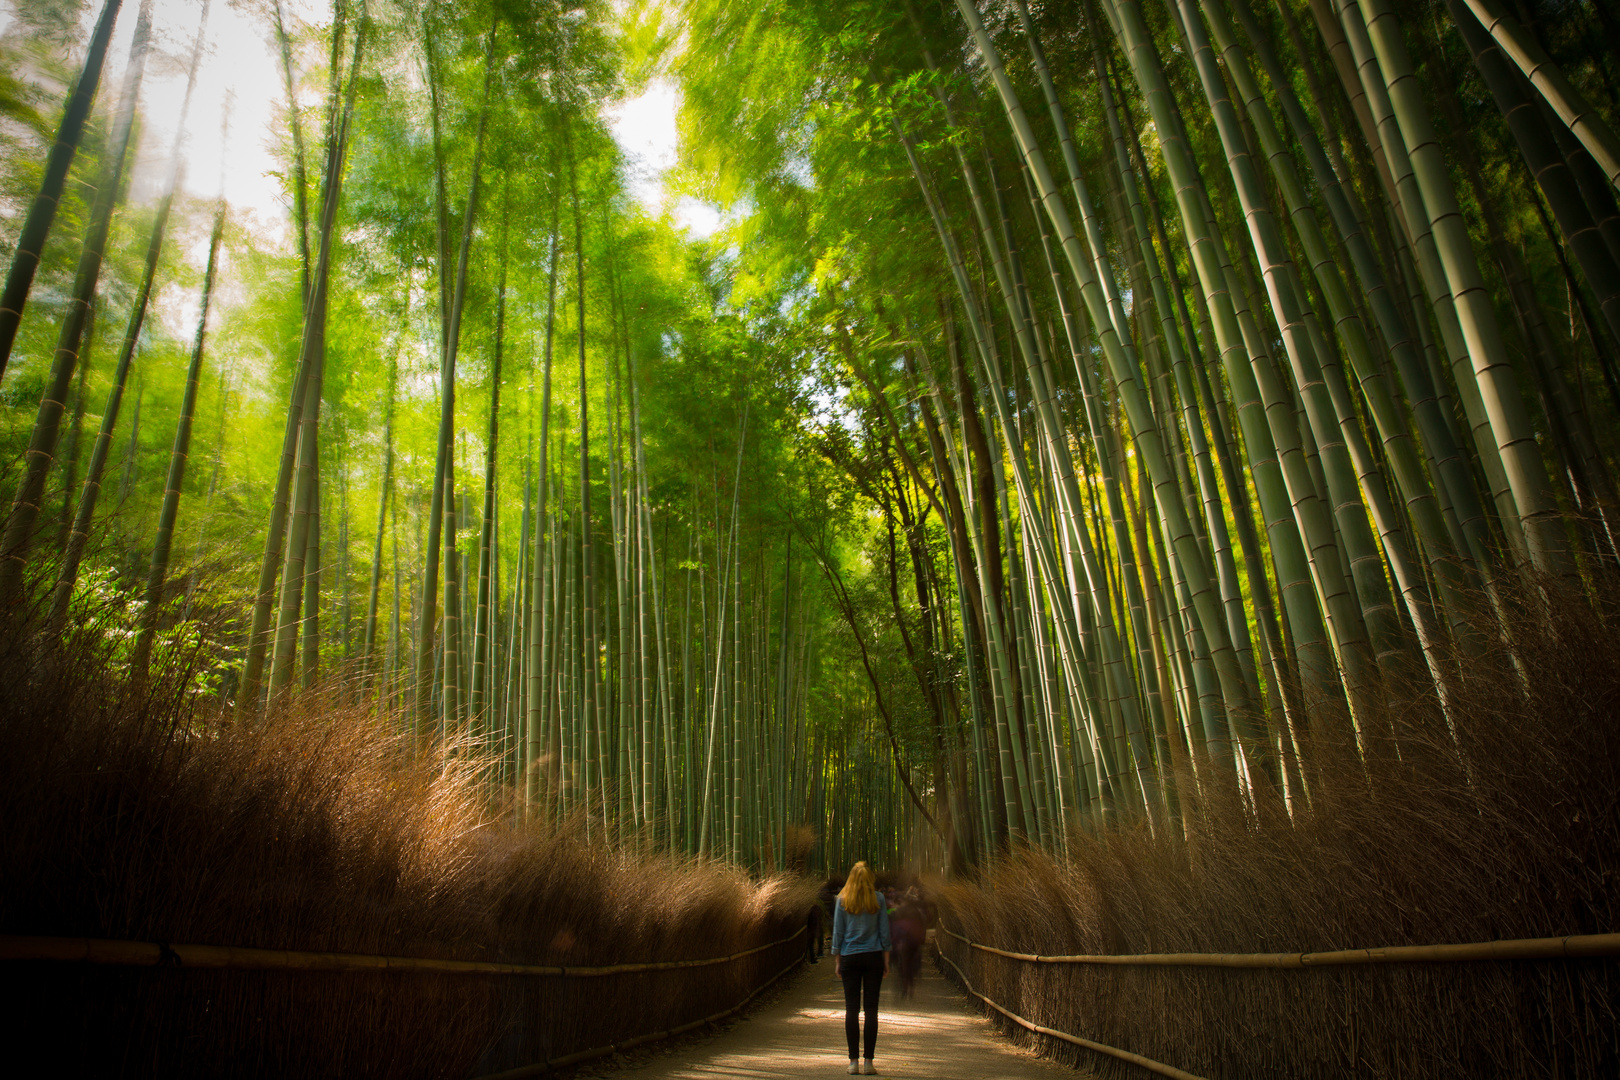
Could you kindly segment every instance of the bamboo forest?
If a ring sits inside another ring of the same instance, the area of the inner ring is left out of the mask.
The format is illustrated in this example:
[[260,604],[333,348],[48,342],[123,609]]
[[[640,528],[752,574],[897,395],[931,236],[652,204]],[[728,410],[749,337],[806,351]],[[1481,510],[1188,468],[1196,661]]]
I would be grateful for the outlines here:
[[867,992],[865,1071],[903,1076],[1442,1077],[1602,1077],[1620,1074],[1620,10],[1618,0],[0,0],[0,928],[0,1024],[23,1075],[213,1077],[813,1076],[840,1070],[838,978],[858,1073],[854,934],[866,864],[876,874],[887,990]]

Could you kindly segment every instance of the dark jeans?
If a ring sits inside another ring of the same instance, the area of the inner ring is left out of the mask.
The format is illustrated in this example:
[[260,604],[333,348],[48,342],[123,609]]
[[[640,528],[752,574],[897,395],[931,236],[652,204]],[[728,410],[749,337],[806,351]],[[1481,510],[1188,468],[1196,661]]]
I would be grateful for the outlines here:
[[875,1056],[877,1032],[879,994],[884,973],[884,952],[877,951],[843,955],[839,961],[846,1002],[846,1035],[850,1059],[855,1059],[862,1035],[858,1015],[864,1000],[865,1024],[864,1057],[869,1060]]

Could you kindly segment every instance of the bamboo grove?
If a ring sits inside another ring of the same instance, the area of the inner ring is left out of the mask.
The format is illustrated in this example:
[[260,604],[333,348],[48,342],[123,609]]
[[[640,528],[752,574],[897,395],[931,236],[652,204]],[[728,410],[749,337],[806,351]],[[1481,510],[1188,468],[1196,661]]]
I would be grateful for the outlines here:
[[[958,868],[1023,843],[1063,856],[1077,830],[1121,825],[1171,833],[1195,794],[1234,793],[1256,813],[1306,814],[1323,777],[1403,747],[1392,719],[1414,692],[1436,703],[1441,727],[1473,657],[1509,652],[1524,577],[1545,607],[1587,603],[1615,568],[1620,255],[1615,20],[1608,2],[1506,6],[1505,0],[1146,0],[589,3],[336,1],[326,21],[304,23],[273,2],[259,20],[280,65],[275,135],[285,221],[245,215],[184,170],[198,66],[209,47],[209,2],[184,26],[155,26],[151,1],[48,5],[0,38],[39,77],[8,90],[5,190],[14,230],[0,323],[9,512],[0,541],[0,599],[43,665],[76,633],[117,639],[131,679],[203,658],[195,689],[244,724],[301,692],[366,703],[423,747],[475,759],[516,816],[573,822],[593,840],[728,859],[758,870],[864,858]],[[664,182],[721,210],[720,231],[700,240],[637,201],[613,111],[650,84],[680,88],[681,158]],[[192,72],[175,126],[157,140],[138,105],[153,57]],[[109,56],[116,26],[132,18],[127,58]]]
[[[771,355],[722,301],[723,268],[631,201],[603,108],[624,90],[626,51],[605,8],[541,4],[462,9],[342,3],[327,24],[300,25],[278,5],[263,20],[280,60],[288,243],[234,220],[223,200],[189,194],[181,168],[198,62],[208,48],[209,5],[197,5],[192,26],[153,28],[151,3],[142,4],[108,125],[90,107],[121,5],[109,0],[95,24],[38,198],[12,259],[23,312],[6,384],[16,465],[2,588],[13,619],[32,619],[42,657],[86,622],[131,639],[122,654],[131,678],[208,655],[197,688],[248,721],[292,693],[319,689],[369,701],[421,742],[482,761],[492,793],[509,792],[523,816],[574,821],[591,839],[705,854],[768,870],[811,856],[804,823],[834,800],[878,807],[813,856],[880,849],[899,862],[906,820],[887,811],[895,759],[866,749],[875,717],[821,698],[821,577],[794,528],[835,535],[829,512],[794,492],[795,360]],[[154,41],[181,39],[192,82],[171,144],[137,145],[139,86]],[[164,289],[199,290],[189,347],[157,317]],[[57,169],[64,145],[98,178],[87,207]],[[165,174],[153,204],[121,200],[134,171]],[[204,217],[212,223],[201,281],[182,253]],[[115,366],[96,366],[96,325],[123,329]],[[34,223],[57,200],[67,208],[44,247]]]
[[907,541],[921,610],[934,606],[950,661],[917,670],[946,738],[937,765],[960,846],[985,850],[1019,837],[1061,855],[1074,828],[1140,821],[1162,830],[1181,813],[1180,787],[1237,792],[1255,812],[1306,813],[1318,780],[1376,754],[1403,753],[1392,719],[1413,691],[1437,703],[1440,725],[1473,657],[1514,649],[1502,582],[1532,576],[1543,608],[1582,603],[1614,569],[1615,320],[1610,312],[1615,255],[1614,17],[1605,4],[1507,7],[1492,0],[1394,6],[1383,0],[1184,0],[974,4],[906,0],[850,6],[690,4],[692,48],[679,60],[699,162],[718,176],[707,190],[789,202],[802,218],[772,221],[774,251],[818,244],[811,305],[828,372],[860,417],[858,439],[828,429],[826,443]]

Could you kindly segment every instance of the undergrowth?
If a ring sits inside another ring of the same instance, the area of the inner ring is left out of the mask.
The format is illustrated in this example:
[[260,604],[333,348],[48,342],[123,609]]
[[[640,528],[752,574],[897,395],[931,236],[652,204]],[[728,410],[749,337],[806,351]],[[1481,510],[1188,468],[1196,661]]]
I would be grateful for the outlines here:
[[[427,751],[351,692],[306,692],[254,722],[232,723],[198,673],[207,667],[207,633],[177,639],[142,685],[132,685],[102,620],[86,619],[57,647],[30,632],[11,632],[0,648],[0,934],[80,937],[541,964],[590,965],[722,956],[781,938],[801,926],[815,887],[795,877],[752,882],[740,871],[585,842],[577,823],[524,825],[515,807],[492,800],[477,758],[456,745]],[[13,1075],[216,1077],[466,1077],[522,1066],[681,1024],[727,1009],[805,952],[799,939],[728,965],[597,978],[224,971],[8,962],[0,1010]]]
[[[1307,791],[1289,816],[1279,800],[1254,805],[1180,775],[1180,813],[1149,826],[1072,834],[1068,865],[1028,852],[1000,861],[978,878],[942,889],[943,923],[978,942],[1025,953],[1297,952],[1603,933],[1620,929],[1620,624],[1612,590],[1592,606],[1565,600],[1543,617],[1541,584],[1528,581],[1502,593],[1513,626],[1512,653],[1500,642],[1477,655],[1455,657],[1450,726],[1432,693],[1391,684],[1388,715],[1362,719],[1370,745],[1365,764],[1339,749],[1307,743]],[[1613,960],[1435,963],[1278,970],[1030,964],[983,954],[942,936],[940,944],[985,995],[1030,1020],[1209,1077],[1596,1077],[1620,1075],[1620,974]],[[1118,1060],[1037,1036],[1057,1056],[1120,1077],[1143,1074]]]

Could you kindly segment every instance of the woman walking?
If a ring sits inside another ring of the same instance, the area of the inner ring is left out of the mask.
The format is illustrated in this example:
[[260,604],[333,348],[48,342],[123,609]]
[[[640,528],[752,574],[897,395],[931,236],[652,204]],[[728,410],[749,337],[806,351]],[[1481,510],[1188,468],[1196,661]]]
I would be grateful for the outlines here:
[[[882,980],[889,970],[889,951],[892,946],[887,905],[875,888],[874,875],[865,862],[861,860],[853,866],[835,904],[831,950],[835,963],[835,972],[843,981],[846,1006],[846,1033],[849,1055],[848,1074],[877,1075],[874,1060],[877,1033],[878,1001]],[[858,1059],[862,1035],[859,1016],[863,1003],[865,1015],[864,1068]]]

